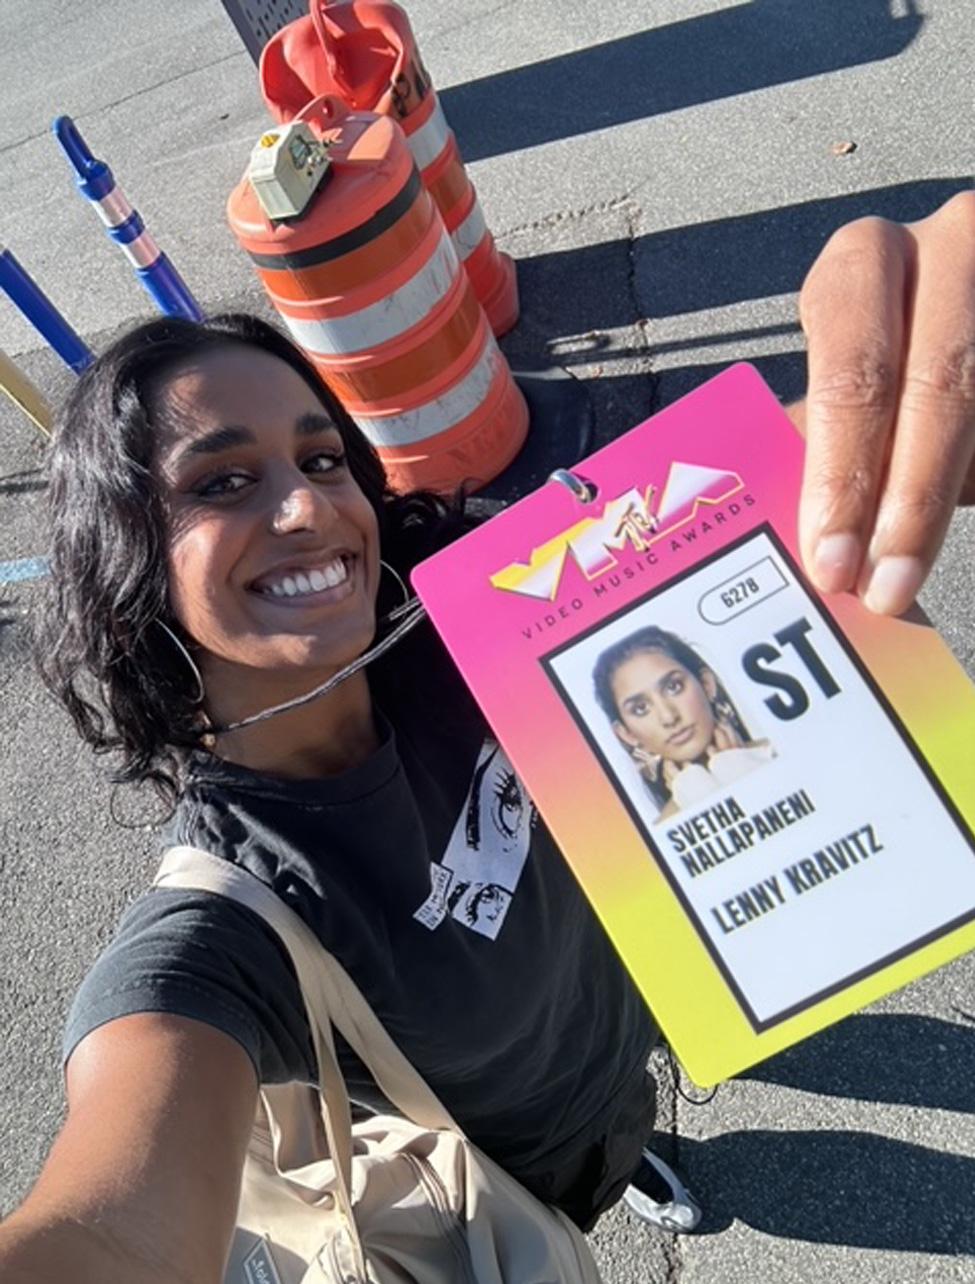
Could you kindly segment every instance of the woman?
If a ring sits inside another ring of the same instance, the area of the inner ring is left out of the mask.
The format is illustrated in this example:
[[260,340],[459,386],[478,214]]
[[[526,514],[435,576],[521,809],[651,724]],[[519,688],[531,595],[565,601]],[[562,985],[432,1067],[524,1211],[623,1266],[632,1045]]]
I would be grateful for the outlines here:
[[[352,917],[351,943],[378,942],[382,991],[394,1003],[409,997],[412,980],[396,971],[410,960],[395,950],[408,926],[395,911],[430,884],[417,871],[413,845],[461,849],[450,819],[472,780],[463,714],[442,729],[444,713],[463,698],[433,638],[412,636],[392,654],[321,702],[214,741],[219,756],[195,750],[207,726],[300,690],[355,652],[369,631],[369,585],[379,585],[374,534],[407,565],[448,533],[452,519],[429,501],[381,504],[381,481],[337,415],[316,439],[324,398],[286,358],[232,343],[167,364],[159,352],[145,410],[134,384],[105,378],[107,358],[80,383],[66,419],[51,495],[60,518],[53,565],[79,582],[53,610],[49,673],[91,743],[121,749],[125,777],[151,779],[181,796],[171,833],[231,845],[241,862],[265,874],[299,910],[317,902],[323,929]],[[307,1068],[309,1052],[294,1014],[293,980],[275,945],[243,911],[221,912],[211,900],[172,898],[136,905],[80,998],[68,1034],[68,1117],[31,1195],[0,1227],[0,1275],[21,1281],[125,1279],[130,1284],[219,1280],[260,1072],[274,1078]],[[963,193],[911,228],[863,219],[832,238],[807,280],[799,303],[809,345],[808,453],[801,522],[804,562],[824,592],[861,588],[871,608],[894,613],[908,608],[934,559],[972,461],[975,422],[962,359],[974,327],[975,195]],[[602,1175],[631,1163],[567,1125],[566,1110],[585,1115],[586,1087],[575,1068],[601,1058],[589,1104],[614,1137],[639,1134],[648,1110],[624,1070],[639,1063],[654,1035],[642,1010],[594,937],[580,996],[563,996],[583,1017],[563,1062],[549,1056],[532,1013],[523,1029],[493,1009],[493,952],[508,934],[524,901],[534,924],[549,898],[561,914],[540,919],[552,933],[578,932],[575,954],[591,926],[570,879],[550,890],[536,876],[560,877],[561,863],[526,858],[498,940],[448,923],[426,930],[437,945],[445,927],[479,1001],[457,1017],[449,966],[424,997],[427,1012],[444,1013],[416,1064],[446,1051],[437,1029],[465,1035],[450,1070],[462,1095],[466,1075],[481,1133],[511,1153],[518,1112],[538,1114],[524,1081],[536,1055],[545,1057],[557,1100],[546,1139],[565,1138],[553,1151],[537,1139],[533,1180],[568,1204],[574,1182],[584,1205],[612,1195]],[[472,1062],[468,1013],[488,1010],[491,1030],[506,1035],[497,1057],[517,1061],[518,1103],[507,1102],[509,1078]],[[337,908],[320,896],[323,861],[294,859],[295,844],[310,833],[316,850],[351,874],[354,886]],[[337,624],[326,643],[297,576],[338,591],[320,606]],[[392,833],[396,857],[378,862],[388,901],[375,912],[369,893],[373,845],[384,857]],[[425,769],[424,736],[440,732],[465,754],[440,754],[436,774]],[[608,984],[615,996],[614,1029],[591,1001]],[[554,942],[543,932],[524,975],[539,976],[538,959]],[[386,716],[373,712],[370,690],[400,721],[395,743]],[[226,450],[254,446],[260,449],[225,470]],[[402,787],[398,809],[364,805]],[[394,596],[383,575],[377,611],[385,615]],[[255,487],[265,493],[260,524],[251,512]],[[425,679],[431,677],[415,695],[395,674]],[[420,824],[413,795],[423,794],[428,820]],[[201,683],[174,638],[191,647]],[[531,1178],[533,1156],[511,1154]],[[239,393],[227,423],[222,397]],[[101,676],[104,707],[91,698]],[[534,824],[530,844],[548,841]],[[546,1035],[556,1010],[542,1012]],[[304,831],[278,841],[290,824]],[[180,581],[170,601],[167,575]],[[340,823],[355,807],[356,827]]]
[[776,756],[768,740],[752,740],[742,718],[715,673],[690,646],[674,634],[649,625],[613,644],[599,656],[593,674],[596,699],[612,724],[616,736],[632,758],[663,820],[723,787]]
[[[350,972],[397,1043],[476,1143],[541,1197],[588,1227],[635,1177],[653,1118],[653,1087],[644,1070],[657,1032],[642,1002],[435,636],[426,623],[321,699],[239,729],[233,724],[317,687],[363,654],[401,599],[401,581],[413,563],[464,527],[464,517],[434,497],[389,495],[377,458],[300,351],[256,319],[229,316],[198,325],[162,319],[128,334],[85,373],[69,399],[53,450],[51,581],[40,646],[44,674],[91,746],[121,754],[121,780],[154,782],[173,806],[167,840],[204,848],[253,872],[293,906]],[[108,1221],[129,1252],[160,1252],[174,1279],[218,1262],[228,1241],[242,1154],[259,1082],[315,1079],[298,985],[275,939],[248,911],[211,895],[152,890],[133,905],[77,995],[65,1037],[70,1117],[52,1160],[94,1138],[117,1170],[102,1177],[125,1196]],[[348,1053],[342,1063],[353,1098],[383,1106],[362,1067]],[[663,1215],[695,1221],[698,1210],[687,1203]]]

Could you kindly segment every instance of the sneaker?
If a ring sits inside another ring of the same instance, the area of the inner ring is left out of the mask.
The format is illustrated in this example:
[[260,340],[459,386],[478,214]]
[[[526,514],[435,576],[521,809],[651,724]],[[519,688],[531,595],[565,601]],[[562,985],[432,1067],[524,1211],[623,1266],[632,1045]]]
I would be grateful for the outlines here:
[[675,1173],[666,1163],[648,1149],[644,1148],[640,1165],[623,1196],[624,1202],[637,1218],[655,1227],[674,1233],[688,1233],[694,1231],[701,1219],[702,1209]]

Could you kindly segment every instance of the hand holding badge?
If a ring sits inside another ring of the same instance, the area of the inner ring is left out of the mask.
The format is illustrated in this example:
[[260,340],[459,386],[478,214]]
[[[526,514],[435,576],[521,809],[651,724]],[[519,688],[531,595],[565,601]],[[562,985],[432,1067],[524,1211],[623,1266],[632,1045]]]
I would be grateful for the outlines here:
[[702,1086],[732,1075],[975,946],[975,789],[964,751],[975,728],[975,690],[934,630],[919,621],[873,616],[850,594],[819,597],[799,568],[796,527],[804,447],[788,419],[753,368],[738,365],[581,463],[564,486],[553,481],[416,569],[413,579],[419,594],[643,994],[690,1075]]

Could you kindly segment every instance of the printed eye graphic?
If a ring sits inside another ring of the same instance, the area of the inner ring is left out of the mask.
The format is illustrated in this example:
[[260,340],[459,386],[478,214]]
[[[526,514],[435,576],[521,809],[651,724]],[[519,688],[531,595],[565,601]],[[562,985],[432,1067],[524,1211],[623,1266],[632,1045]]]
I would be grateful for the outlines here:
[[468,923],[473,926],[480,921],[491,923],[497,922],[504,910],[510,897],[504,890],[493,884],[485,884],[478,889],[471,898],[466,908],[465,915]]
[[494,796],[492,810],[492,818],[498,831],[507,838],[515,837],[522,823],[525,805],[521,789],[515,775],[508,771],[503,771],[496,782],[493,791]]

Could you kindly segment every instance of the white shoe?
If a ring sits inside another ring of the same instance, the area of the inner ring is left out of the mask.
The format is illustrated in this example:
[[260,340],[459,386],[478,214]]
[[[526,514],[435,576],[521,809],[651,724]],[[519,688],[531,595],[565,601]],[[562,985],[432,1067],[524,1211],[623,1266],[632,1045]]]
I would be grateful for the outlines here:
[[[640,1167],[624,1193],[624,1202],[637,1218],[655,1227],[675,1233],[688,1233],[694,1231],[701,1220],[702,1212],[700,1205],[683,1184],[675,1172],[661,1159],[648,1149],[644,1148]],[[670,1198],[663,1201],[648,1194],[649,1189],[659,1196],[667,1192]]]

